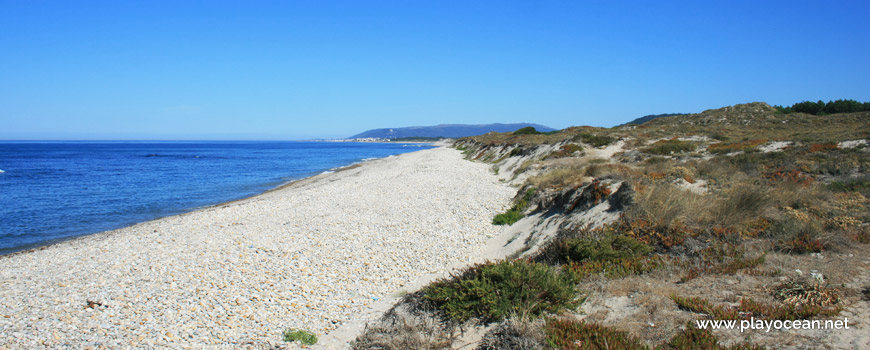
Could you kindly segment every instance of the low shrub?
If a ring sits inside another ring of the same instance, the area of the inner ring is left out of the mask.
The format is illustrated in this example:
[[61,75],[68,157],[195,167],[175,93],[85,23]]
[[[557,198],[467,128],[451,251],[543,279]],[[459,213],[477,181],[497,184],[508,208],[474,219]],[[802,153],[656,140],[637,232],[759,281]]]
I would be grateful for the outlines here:
[[775,248],[780,251],[795,254],[818,253],[823,251],[827,246],[817,238],[814,237],[809,234],[800,234],[795,237],[788,239],[781,240],[776,243]]
[[588,144],[594,147],[600,147],[608,145],[613,143],[616,139],[610,136],[602,135],[598,135],[586,133],[582,133],[574,137],[584,143]]
[[622,234],[626,235],[652,247],[660,252],[666,252],[677,246],[682,245],[687,237],[694,236],[698,234],[695,230],[675,222],[668,225],[661,223],[653,223],[649,221],[641,219],[626,220],[619,223],[616,229]]
[[765,256],[761,255],[753,258],[745,257],[745,249],[728,244],[715,244],[710,247],[701,250],[695,259],[693,259],[687,268],[686,274],[681,278],[680,282],[686,282],[703,274],[733,274],[740,270],[745,269],[754,268],[765,262]]
[[668,265],[672,261],[663,256],[653,255],[655,256],[641,256],[629,258],[621,258],[612,260],[596,261],[570,262],[567,266],[567,271],[571,272],[578,281],[594,275],[600,275],[607,278],[621,278],[627,276],[644,274],[659,269]]
[[476,350],[537,350],[546,347],[546,337],[542,328],[539,324],[523,320],[509,319],[488,330],[482,339]]
[[762,350],[766,347],[745,343],[740,343],[729,346],[720,345],[717,338],[710,329],[699,329],[690,322],[686,325],[686,329],[681,331],[672,337],[668,342],[657,347],[656,350],[692,350],[703,349],[726,350]]
[[753,318],[763,320],[793,320],[806,319],[818,316],[836,316],[839,312],[840,308],[808,304],[801,305],[791,304],[768,305],[751,299],[745,298],[740,299],[739,304],[736,308],[722,305],[714,305],[706,299],[698,297],[686,297],[671,296],[672,300],[677,304],[680,309],[708,315],[711,319],[722,320],[737,320]]
[[822,285],[822,280],[815,283],[808,283],[804,281],[794,280],[780,285],[774,288],[773,294],[776,299],[781,300],[784,304],[799,307],[808,305],[813,306],[827,307],[840,303],[839,289],[829,287],[828,285]]
[[297,329],[289,329],[284,332],[283,336],[283,340],[288,342],[293,341],[299,342],[304,345],[312,345],[316,344],[318,340],[317,336],[313,333],[305,330]]
[[511,225],[523,218],[525,216],[524,212],[527,208],[531,199],[536,191],[533,187],[526,191],[521,199],[511,208],[507,212],[495,215],[492,222],[495,225]]
[[635,257],[641,255],[646,255],[653,251],[651,247],[625,235],[607,234],[599,239],[568,239],[563,244],[566,260],[578,262],[587,261],[605,261]]
[[870,194],[870,179],[866,178],[858,179],[845,182],[837,181],[833,181],[829,184],[827,186],[828,189],[834,192],[859,192],[865,194]]
[[528,126],[519,129],[513,132],[514,135],[528,135],[541,134],[541,132],[537,131],[534,127],[530,126]]
[[754,150],[757,146],[766,142],[766,139],[757,139],[755,140],[751,140],[738,142],[728,143],[722,142],[709,145],[707,148],[708,151],[715,154],[725,154],[734,152]]
[[583,151],[583,147],[579,145],[575,144],[568,144],[562,145],[559,149],[551,153],[544,158],[546,159],[557,158],[572,157],[575,153]]
[[548,265],[522,260],[494,262],[475,265],[454,276],[434,282],[423,289],[424,299],[434,303],[443,313],[447,319],[462,322],[476,319],[483,323],[500,321],[511,315],[520,315],[524,317],[535,318],[547,313],[555,313],[566,309],[573,310],[583,302],[584,298],[579,298],[575,280],[570,273],[563,273]]
[[766,235],[774,241],[774,248],[779,251],[790,253],[799,254],[815,252],[820,252],[827,247],[818,237],[822,231],[822,225],[815,217],[803,211],[794,209],[789,207],[784,207],[785,214],[782,218],[773,222],[767,230]]
[[578,321],[566,319],[548,319],[544,328],[549,345],[554,348],[561,349],[627,349],[649,349],[648,346],[626,332],[616,330],[612,328],[593,323],[588,323],[584,321]]

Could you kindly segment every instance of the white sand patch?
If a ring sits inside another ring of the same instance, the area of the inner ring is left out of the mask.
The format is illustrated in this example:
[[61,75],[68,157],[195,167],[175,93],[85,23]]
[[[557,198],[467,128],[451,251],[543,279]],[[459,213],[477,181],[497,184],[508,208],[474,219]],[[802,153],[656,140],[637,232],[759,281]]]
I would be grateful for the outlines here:
[[855,140],[843,141],[838,143],[838,147],[842,149],[846,149],[853,148],[861,146],[867,146],[869,141],[861,139],[863,140]]
[[792,145],[793,143],[789,141],[775,141],[762,145],[758,147],[759,151],[766,153],[780,151],[785,148]]
[[699,194],[706,194],[707,192],[706,181],[702,179],[697,179],[693,184],[681,178],[675,184],[679,187],[687,190],[694,193]]

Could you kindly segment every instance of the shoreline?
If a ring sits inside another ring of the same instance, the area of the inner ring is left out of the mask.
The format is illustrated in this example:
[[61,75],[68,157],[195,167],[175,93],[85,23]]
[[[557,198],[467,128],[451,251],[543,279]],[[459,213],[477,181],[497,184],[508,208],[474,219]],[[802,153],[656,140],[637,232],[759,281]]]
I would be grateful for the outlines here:
[[465,161],[458,150],[441,147],[363,162],[287,183],[258,195],[33,249],[0,256],[7,268],[0,273],[0,327],[8,336],[0,342],[18,346],[75,347],[88,345],[145,347],[160,346],[203,346],[217,348],[236,348],[244,344],[292,346],[279,340],[285,328],[304,328],[323,336],[347,325],[382,301],[426,276],[477,260],[486,241],[500,231],[489,222],[493,214],[504,210],[515,190],[498,181],[486,165]]
[[11,251],[0,253],[0,260],[4,257],[20,254],[25,254],[30,252],[39,251],[51,246],[75,240],[82,239],[95,235],[99,235],[128,228],[145,223],[175,216],[181,216],[193,213],[199,211],[243,201],[268,193],[290,187],[297,182],[304,181],[317,177],[331,174],[356,168],[368,162],[384,159],[397,155],[392,155],[375,159],[367,158],[342,166],[334,167],[315,174],[283,182],[275,186],[258,193],[253,194],[240,198],[207,205],[190,208],[178,213],[155,217],[147,220],[128,224],[112,229],[74,235],[67,237],[53,239],[39,243],[35,243],[15,248],[8,248]]

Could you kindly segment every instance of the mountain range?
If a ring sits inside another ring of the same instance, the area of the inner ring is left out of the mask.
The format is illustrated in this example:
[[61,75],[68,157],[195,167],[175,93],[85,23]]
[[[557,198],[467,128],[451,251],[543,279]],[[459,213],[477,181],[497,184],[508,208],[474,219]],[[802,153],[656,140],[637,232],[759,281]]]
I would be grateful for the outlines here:
[[349,137],[349,139],[364,138],[381,138],[388,139],[414,137],[436,137],[455,138],[480,135],[490,132],[512,132],[524,127],[533,126],[537,131],[546,132],[556,130],[543,125],[528,123],[518,123],[506,124],[496,123],[494,124],[480,124],[476,125],[464,124],[444,124],[432,126],[418,126],[395,128],[385,128],[369,130]]

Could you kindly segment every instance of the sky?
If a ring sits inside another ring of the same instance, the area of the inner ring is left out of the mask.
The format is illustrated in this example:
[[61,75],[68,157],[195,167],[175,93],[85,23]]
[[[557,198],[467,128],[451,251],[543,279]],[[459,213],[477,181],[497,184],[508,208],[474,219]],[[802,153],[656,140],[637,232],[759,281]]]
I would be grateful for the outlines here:
[[215,140],[254,139],[287,140],[346,137],[373,128],[463,123],[471,124],[529,122],[560,128],[576,125],[614,126],[648,114],[691,112],[756,101],[787,105],[806,100],[852,99],[870,102],[870,1],[635,1],[288,1],[82,1],[0,0],[0,139]]

